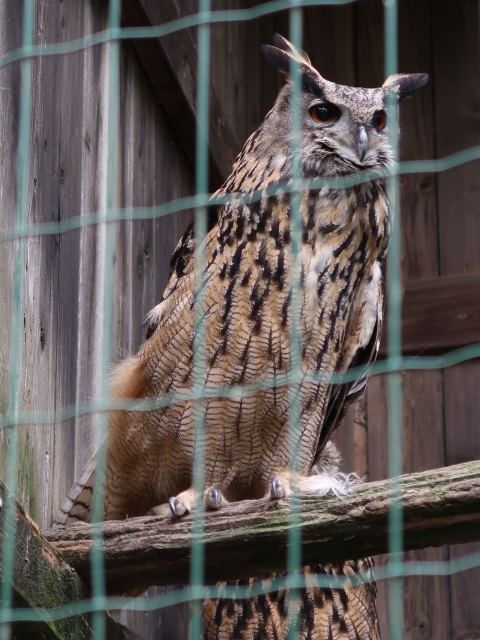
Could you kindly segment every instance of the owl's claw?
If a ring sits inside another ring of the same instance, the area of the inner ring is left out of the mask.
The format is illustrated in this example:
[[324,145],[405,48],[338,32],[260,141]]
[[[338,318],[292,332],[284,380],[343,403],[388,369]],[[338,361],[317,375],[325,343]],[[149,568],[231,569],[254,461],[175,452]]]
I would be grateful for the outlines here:
[[168,502],[170,506],[171,512],[177,517],[181,517],[186,514],[188,510],[184,503],[180,501],[177,497],[171,497]]
[[209,508],[213,510],[218,510],[222,504],[223,499],[222,495],[220,491],[217,486],[212,486],[205,491],[205,505]]
[[277,476],[273,476],[271,479],[270,489],[271,487],[271,497],[274,499],[281,499],[286,497],[286,493],[285,488]]

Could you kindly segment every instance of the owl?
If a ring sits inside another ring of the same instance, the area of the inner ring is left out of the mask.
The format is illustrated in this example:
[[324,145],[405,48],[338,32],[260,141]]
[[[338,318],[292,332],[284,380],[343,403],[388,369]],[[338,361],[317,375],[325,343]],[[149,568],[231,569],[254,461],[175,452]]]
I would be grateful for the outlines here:
[[[294,106],[292,84],[288,78],[269,113],[245,144],[227,179],[216,195],[228,197],[202,246],[205,268],[201,275],[196,265],[193,228],[188,229],[173,253],[170,276],[162,301],[150,312],[148,336],[138,353],[120,364],[113,375],[113,398],[156,399],[173,393],[173,403],[149,410],[112,412],[109,421],[106,461],[104,519],[119,519],[151,513],[184,516],[202,503],[208,509],[218,509],[233,501],[262,498],[279,499],[296,492],[342,492],[342,483],[331,460],[330,437],[349,405],[364,391],[369,367],[377,355],[382,324],[383,274],[388,243],[390,214],[385,179],[378,178],[378,169],[387,169],[393,160],[388,131],[398,123],[387,121],[386,104],[387,92],[401,100],[427,82],[424,74],[390,76],[381,88],[358,88],[339,85],[324,79],[305,55],[280,35],[274,35],[274,46],[264,45],[264,53],[288,77],[292,60],[296,61],[301,87],[299,102]],[[372,584],[344,590],[305,589],[300,618],[301,638],[378,638]],[[205,638],[285,638],[287,624],[285,594],[276,593],[253,606],[250,601],[209,601],[205,606]],[[300,178],[341,178],[369,170],[377,174],[353,185],[310,185],[305,181],[297,202],[301,224],[299,312],[296,318],[302,380],[295,388],[299,422],[291,435],[288,416],[293,394],[285,380],[291,361],[290,341],[293,319],[291,196],[293,174],[291,122],[293,108],[299,109],[301,125],[296,144]],[[202,279],[205,365],[199,381],[206,393],[203,400],[204,488],[199,493],[191,483],[195,450],[195,420],[200,402],[187,397],[193,383],[196,293]],[[65,501],[59,520],[63,523],[89,519],[96,464],[93,458]],[[305,572],[342,573],[371,572],[368,561],[305,568]],[[333,384],[328,377],[333,372],[346,372],[354,366],[363,371],[355,381]],[[222,392],[239,384],[258,389],[242,396]],[[255,191],[253,198],[240,197]]]

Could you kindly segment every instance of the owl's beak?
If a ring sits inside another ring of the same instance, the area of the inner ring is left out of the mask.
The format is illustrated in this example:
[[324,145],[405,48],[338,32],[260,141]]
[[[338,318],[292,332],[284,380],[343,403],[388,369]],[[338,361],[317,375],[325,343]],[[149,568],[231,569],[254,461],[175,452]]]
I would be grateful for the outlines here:
[[368,138],[367,133],[365,128],[362,124],[358,129],[357,136],[357,152],[360,162],[364,160],[368,146]]

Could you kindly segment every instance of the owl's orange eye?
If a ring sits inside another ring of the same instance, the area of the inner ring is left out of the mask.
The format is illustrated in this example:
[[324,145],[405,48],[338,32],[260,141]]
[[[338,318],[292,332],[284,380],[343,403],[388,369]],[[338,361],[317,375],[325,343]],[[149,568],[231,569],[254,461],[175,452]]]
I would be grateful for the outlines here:
[[386,114],[384,110],[380,110],[374,113],[372,120],[372,126],[378,131],[380,131],[384,129],[386,125]]
[[339,108],[333,104],[329,103],[323,103],[314,105],[309,109],[309,113],[312,119],[317,122],[326,123],[332,123],[338,120],[341,114]]

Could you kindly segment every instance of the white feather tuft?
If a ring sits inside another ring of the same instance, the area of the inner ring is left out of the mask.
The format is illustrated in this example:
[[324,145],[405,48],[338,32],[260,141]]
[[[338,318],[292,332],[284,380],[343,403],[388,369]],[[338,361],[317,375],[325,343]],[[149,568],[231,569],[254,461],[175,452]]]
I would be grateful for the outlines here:
[[358,475],[353,473],[349,474],[339,472],[333,475],[321,474],[301,478],[298,488],[300,492],[311,493],[319,496],[323,496],[332,493],[337,497],[341,497],[350,494],[353,487],[361,482],[361,480]]

